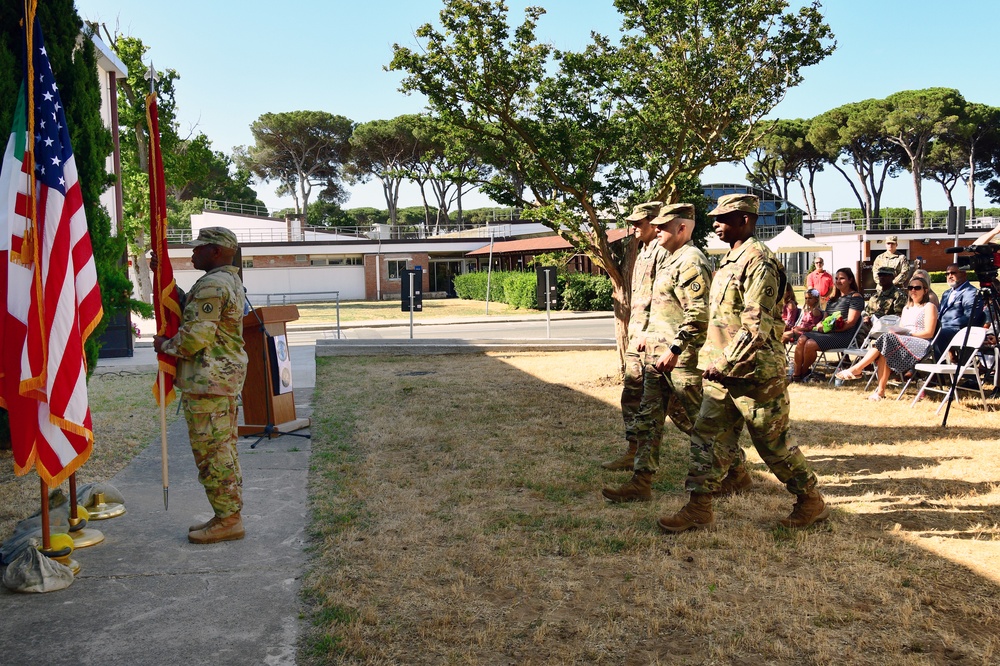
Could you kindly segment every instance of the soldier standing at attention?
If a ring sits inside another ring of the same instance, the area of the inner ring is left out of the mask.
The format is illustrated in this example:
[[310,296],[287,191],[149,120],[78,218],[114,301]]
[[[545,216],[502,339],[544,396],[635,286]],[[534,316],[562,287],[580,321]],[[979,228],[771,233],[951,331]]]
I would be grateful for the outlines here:
[[[194,285],[188,294],[180,294],[183,313],[180,329],[174,337],[154,336],[154,350],[179,358],[176,387],[182,391],[182,404],[200,480],[215,514],[212,519],[189,529],[188,539],[193,543],[204,544],[243,538],[245,533],[241,518],[242,500],[242,478],[237,452],[237,417],[236,396],[240,393],[246,376],[247,358],[244,348],[242,319],[244,292],[237,268],[231,265],[238,246],[236,236],[229,230],[219,226],[201,229],[197,239],[190,242],[194,268],[207,271]],[[154,270],[158,259],[154,253],[150,263]]]
[[612,461],[601,463],[602,468],[615,471],[632,470],[637,448],[637,438],[635,430],[635,416],[639,408],[643,392],[642,360],[637,348],[638,336],[645,328],[648,321],[653,279],[657,262],[662,258],[663,251],[656,242],[656,229],[650,223],[656,217],[662,204],[659,200],[638,204],[626,219],[632,226],[633,235],[639,246],[633,269],[631,283],[630,315],[628,327],[628,343],[625,356],[625,369],[621,402],[622,412],[628,449],[623,455]]
[[905,256],[896,252],[898,245],[898,237],[894,235],[886,236],[886,251],[876,257],[873,263],[872,268],[873,273],[877,275],[880,268],[886,267],[891,268],[894,272],[893,284],[900,287],[904,287],[908,282],[913,271],[913,268]]
[[689,242],[694,226],[694,207],[690,204],[679,203],[664,206],[651,224],[657,228],[657,243],[666,253],[656,268],[652,289],[649,320],[645,330],[638,335],[637,350],[643,354],[643,391],[636,419],[637,451],[632,479],[618,488],[605,488],[601,494],[612,502],[647,501],[651,499],[651,480],[658,468],[659,453],[666,413],[682,432],[690,436],[700,406],[702,394],[701,374],[697,367],[699,351],[705,340],[708,317],[708,291],[712,272],[704,254]]
[[754,236],[759,201],[754,195],[734,194],[721,197],[711,215],[716,217],[714,228],[720,239],[732,247],[722,260],[711,289],[708,334],[704,350],[709,364],[704,373],[704,397],[692,436],[692,460],[685,486],[691,493],[688,503],[674,515],[658,519],[659,526],[666,532],[677,532],[713,525],[712,494],[720,491],[721,483],[737,456],[738,436],[745,422],[755,448],[770,469],[798,499],[790,516],[779,523],[786,528],[803,528],[828,517],[829,511],[816,487],[817,477],[789,434],[789,402],[786,378],[787,362],[781,340],[781,298],[785,284],[785,276],[773,253]]

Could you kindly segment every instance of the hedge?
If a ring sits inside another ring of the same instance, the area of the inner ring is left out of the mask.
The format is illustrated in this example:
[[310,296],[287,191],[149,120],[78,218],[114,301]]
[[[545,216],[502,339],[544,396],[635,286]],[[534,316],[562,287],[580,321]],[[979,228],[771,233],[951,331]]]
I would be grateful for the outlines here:
[[[610,278],[580,273],[559,274],[557,280],[557,309],[585,311],[613,311],[612,288]],[[536,297],[536,274],[532,272],[520,272],[494,271],[490,277],[490,301],[505,303],[519,309],[539,309]],[[456,276],[453,283],[458,297],[473,300],[486,300],[487,272],[477,272]]]

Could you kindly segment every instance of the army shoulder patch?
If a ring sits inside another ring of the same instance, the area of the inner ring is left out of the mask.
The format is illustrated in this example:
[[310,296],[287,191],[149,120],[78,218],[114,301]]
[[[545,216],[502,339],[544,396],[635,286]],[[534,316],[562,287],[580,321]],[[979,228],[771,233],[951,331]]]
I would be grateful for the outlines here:
[[773,286],[767,285],[764,290],[764,295],[769,298],[774,298],[775,294],[775,290]]

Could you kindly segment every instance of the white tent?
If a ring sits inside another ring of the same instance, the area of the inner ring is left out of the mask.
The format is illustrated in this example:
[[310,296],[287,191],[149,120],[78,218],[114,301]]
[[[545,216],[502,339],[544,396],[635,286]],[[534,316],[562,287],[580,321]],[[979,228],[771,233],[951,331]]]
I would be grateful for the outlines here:
[[791,226],[786,226],[780,233],[764,243],[774,252],[780,253],[815,252],[830,251],[833,247],[807,239],[793,230]]
[[719,239],[717,235],[713,232],[709,232],[707,236],[707,243],[705,248],[705,252],[710,255],[719,254],[725,254],[730,250],[730,246]]

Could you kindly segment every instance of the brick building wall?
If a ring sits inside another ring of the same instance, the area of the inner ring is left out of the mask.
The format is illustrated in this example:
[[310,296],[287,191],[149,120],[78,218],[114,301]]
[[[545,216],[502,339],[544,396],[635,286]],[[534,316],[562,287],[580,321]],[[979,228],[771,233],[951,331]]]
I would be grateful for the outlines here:
[[[412,270],[416,265],[423,268],[422,288],[425,293],[429,290],[429,253],[412,252],[414,253],[390,253],[378,255],[365,255],[364,259],[366,300],[376,300],[381,293],[381,300],[397,299],[401,296],[401,280],[397,277],[390,277],[390,262],[396,262],[396,266],[401,267],[404,261],[406,270]],[[381,292],[378,288],[378,281],[381,281]]]

